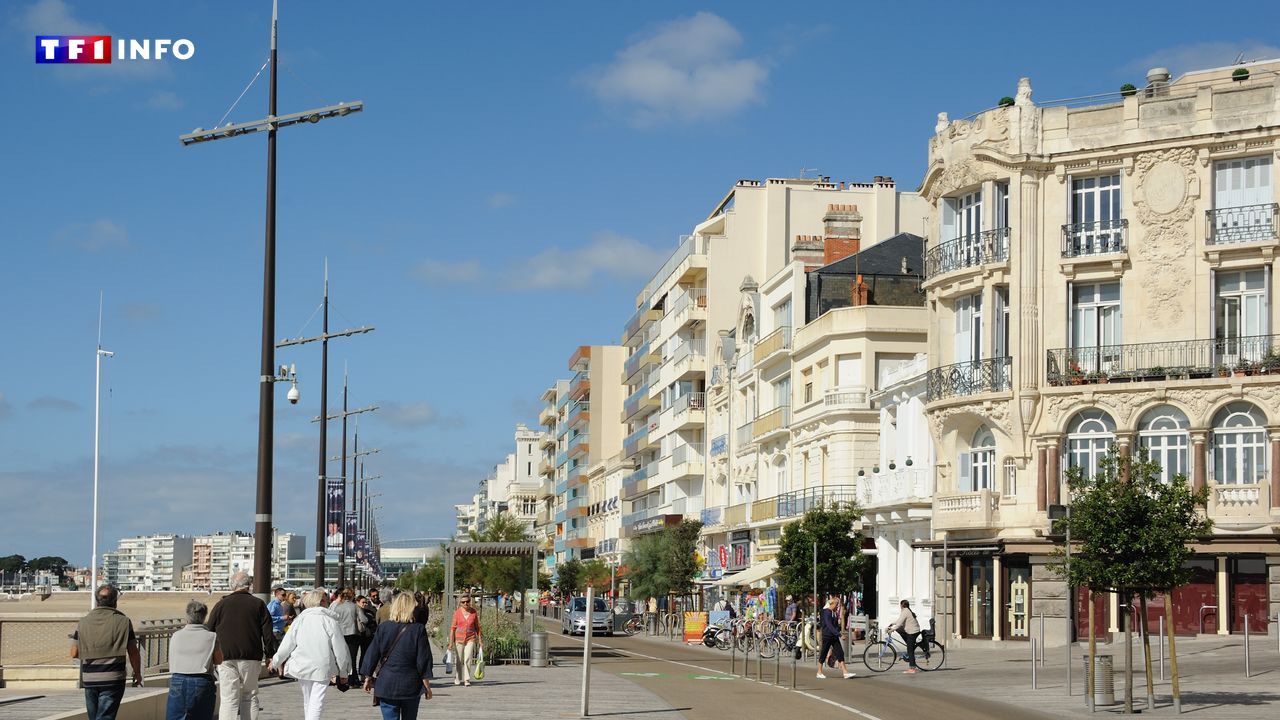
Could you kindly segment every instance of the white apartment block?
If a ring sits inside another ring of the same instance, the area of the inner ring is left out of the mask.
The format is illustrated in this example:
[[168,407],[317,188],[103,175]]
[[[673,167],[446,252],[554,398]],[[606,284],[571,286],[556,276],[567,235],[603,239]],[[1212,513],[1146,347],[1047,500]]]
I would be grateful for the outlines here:
[[589,504],[588,523],[592,546],[582,551],[582,559],[598,559],[613,567],[620,566],[627,546],[621,534],[622,506],[621,492],[623,479],[633,471],[633,465],[619,453],[608,459],[597,463],[588,469],[588,500]]
[[[242,531],[231,531],[193,537],[190,589],[216,592],[229,590],[230,577],[241,570],[252,574],[254,570],[255,547],[253,535]],[[272,550],[272,581],[283,581],[288,575],[288,560],[305,558],[306,536],[276,532],[273,537]]]
[[[1179,473],[1211,491],[1207,514],[1215,523],[1214,534],[1195,545],[1191,583],[1172,592],[1173,617],[1164,619],[1175,633],[1241,633],[1245,616],[1273,618],[1280,593],[1280,369],[1274,275],[1279,245],[1275,166],[1280,145],[1280,60],[1189,73],[1171,82],[1168,70],[1154,69],[1144,89],[1073,103],[1036,104],[1027,79],[1022,79],[1014,103],[953,122],[940,113],[922,188],[931,220],[926,285],[931,321],[926,413],[937,451],[932,547],[956,549],[937,576],[938,615],[953,638],[1027,641],[1031,616],[1045,614],[1050,642],[1062,643],[1069,627],[1083,635],[1087,608],[1083,591],[1072,596],[1047,566],[1058,543],[1049,537],[1048,510],[1069,500],[1064,479],[1068,467],[1091,474],[1108,448],[1150,454],[1170,476]],[[1113,595],[1094,600],[1105,633],[1124,628],[1123,600]],[[1161,616],[1158,603],[1148,618],[1154,631]]]
[[553,576],[557,557],[554,545],[560,525],[555,520],[558,496],[556,490],[558,483],[557,447],[562,436],[559,430],[563,408],[566,403],[569,390],[569,380],[559,380],[542,392],[541,399],[544,404],[539,414],[539,424],[542,430],[539,441],[539,455],[537,466],[539,482],[538,499],[539,507],[535,525],[534,535],[544,558],[544,571]]
[[103,577],[115,584],[121,591],[153,591],[181,589],[182,572],[184,567],[192,563],[193,538],[169,533],[120,539],[114,553],[107,553],[104,557],[104,567],[109,570]]

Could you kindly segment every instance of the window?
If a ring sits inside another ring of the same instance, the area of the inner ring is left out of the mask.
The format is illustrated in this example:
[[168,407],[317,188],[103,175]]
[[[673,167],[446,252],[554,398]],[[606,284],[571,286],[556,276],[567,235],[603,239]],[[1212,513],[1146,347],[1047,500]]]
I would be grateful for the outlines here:
[[1273,204],[1274,200],[1271,172],[1271,157],[1264,156],[1224,161],[1215,164],[1214,181],[1214,209],[1210,214],[1212,220],[1212,243],[1246,242],[1269,239],[1275,235]]
[[788,463],[785,456],[780,456],[774,466],[775,478],[777,493],[784,493],[790,491],[790,480]]
[[813,401],[813,381],[809,381],[804,384],[803,391],[803,402],[807,404]]
[[995,301],[993,347],[993,357],[1006,357],[1011,355],[1010,336],[1010,323],[1009,290],[1008,286],[995,286]]
[[955,312],[955,359],[957,363],[966,362],[974,362],[982,359],[981,342],[982,316],[982,297],[980,293],[960,298],[956,301]]
[[787,299],[773,307],[773,320],[774,322],[773,329],[776,330],[780,328],[791,326],[792,303],[790,298]]
[[1016,461],[1011,457],[1006,457],[1003,462],[1003,485],[1002,494],[1006,497],[1014,497],[1017,495],[1016,474]]
[[958,490],[962,492],[972,492],[991,488],[995,469],[995,441],[992,433],[985,424],[975,432],[968,451],[961,454]]
[[791,381],[789,375],[778,380],[773,384],[774,396],[774,407],[779,408],[791,405]]
[[1076,415],[1070,425],[1067,441],[1068,467],[1080,467],[1085,478],[1092,478],[1098,471],[1101,460],[1115,440],[1115,422],[1105,411],[1094,409],[1083,411]]
[[1120,174],[1104,176],[1072,179],[1070,219],[1064,253],[1070,257],[1116,252],[1124,250],[1121,215]]
[[942,229],[941,234],[944,241],[958,240],[960,246],[957,251],[959,267],[967,267],[981,262],[980,233],[982,229],[982,196],[980,190],[957,197],[944,199],[942,210]]
[[1269,343],[1263,336],[1268,333],[1268,300],[1266,271],[1260,269],[1216,273],[1215,334],[1219,343],[1220,363],[1230,367],[1242,361],[1257,361],[1265,352]]
[[1120,283],[1113,282],[1074,286],[1073,291],[1072,327],[1071,332],[1075,360],[1085,372],[1107,371],[1118,364],[1121,339],[1121,320]]
[[995,184],[995,223],[994,228],[1009,228],[1009,183],[1005,182],[999,182]]
[[1260,410],[1248,403],[1238,402],[1227,405],[1214,416],[1212,437],[1214,481],[1219,484],[1251,484],[1264,482],[1266,469],[1264,450],[1266,443],[1265,418]]
[[1188,471],[1189,423],[1183,412],[1171,406],[1159,406],[1148,411],[1143,417],[1139,425],[1139,447],[1146,451],[1148,457],[1160,464],[1162,481],[1168,483],[1177,475],[1186,475]]

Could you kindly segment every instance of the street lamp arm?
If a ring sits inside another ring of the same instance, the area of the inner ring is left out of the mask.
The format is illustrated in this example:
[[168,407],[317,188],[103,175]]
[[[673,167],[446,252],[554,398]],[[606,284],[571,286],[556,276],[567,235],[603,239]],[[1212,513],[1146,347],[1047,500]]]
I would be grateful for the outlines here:
[[[333,414],[327,416],[328,420],[342,419],[343,417],[377,410],[380,407],[375,405],[359,409]],[[321,418],[317,416],[312,419],[312,422],[320,422]]]
[[327,333],[311,337],[288,339],[282,339],[275,344],[277,349],[286,347],[306,344],[341,337],[345,337],[370,332],[376,329],[372,326],[362,326],[362,327],[339,332]]
[[208,130],[200,128],[179,137],[181,143],[185,146],[285,127],[305,122],[316,123],[323,119],[345,116],[356,112],[360,112],[364,109],[362,101],[354,101],[278,116],[265,118],[243,123],[229,123],[219,128]]
[[[368,450],[346,455],[345,458],[355,458],[367,455],[375,454],[380,452],[380,449],[376,448]],[[328,459],[331,461],[336,461],[340,460],[345,456],[339,455],[337,456],[333,456]]]

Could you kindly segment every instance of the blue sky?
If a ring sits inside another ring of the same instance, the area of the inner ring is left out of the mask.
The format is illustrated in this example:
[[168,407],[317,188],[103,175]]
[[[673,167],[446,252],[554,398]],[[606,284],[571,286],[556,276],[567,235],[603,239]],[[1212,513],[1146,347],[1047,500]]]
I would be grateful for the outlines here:
[[[330,259],[334,328],[376,324],[376,333],[331,344],[331,408],[339,403],[341,367],[350,367],[352,406],[379,404],[383,410],[361,418],[361,444],[383,449],[367,463],[377,480],[384,538],[448,534],[453,508],[508,450],[515,422],[535,423],[539,397],[578,344],[615,342],[637,292],[677,241],[738,179],[790,176],[807,167],[841,181],[891,175],[907,190],[918,185],[937,111],[960,117],[992,105],[1029,75],[1037,100],[1113,91],[1159,64],[1180,71],[1276,55],[1278,8],[1260,4],[1229,24],[1214,20],[1203,4],[1076,3],[988,16],[952,4],[734,3],[355,3],[283,1],[281,12],[281,113],[359,98],[364,114],[280,131],[278,337],[317,333],[323,259]],[[144,531],[202,532],[251,527],[255,465],[265,139],[253,136],[183,149],[177,135],[216,123],[267,57],[270,1],[7,2],[0,12],[0,60],[8,110],[0,118],[5,180],[0,198],[1,273],[6,319],[0,362],[0,554],[58,554],[88,562],[93,415],[93,366],[98,292],[106,293],[104,346],[116,353],[104,370],[101,545]],[[303,400],[296,408],[277,400],[276,519],[281,528],[313,535],[319,352],[315,345],[278,355],[298,364]],[[32,63],[35,34],[189,38],[198,48],[193,59],[72,67]],[[266,115],[265,73],[227,119],[243,122]]]

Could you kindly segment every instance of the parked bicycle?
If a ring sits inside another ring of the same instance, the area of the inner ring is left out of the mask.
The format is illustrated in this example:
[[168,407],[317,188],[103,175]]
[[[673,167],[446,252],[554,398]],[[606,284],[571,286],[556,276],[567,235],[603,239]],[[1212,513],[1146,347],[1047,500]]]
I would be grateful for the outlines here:
[[[894,633],[888,633],[882,639],[879,627],[873,627],[868,634],[868,643],[863,653],[864,664],[870,671],[878,673],[888,671],[900,657],[906,662],[908,659],[906,643]],[[916,646],[915,659],[917,667],[922,671],[931,671],[942,667],[945,662],[945,647],[937,641],[932,629],[921,632]]]
[[634,613],[623,626],[622,630],[626,635],[631,636],[644,629],[644,614]]

